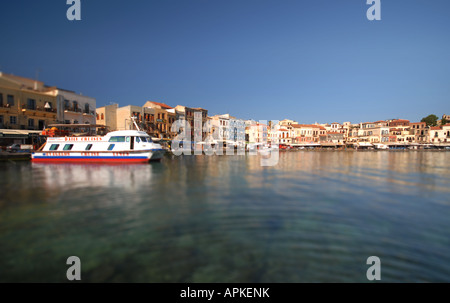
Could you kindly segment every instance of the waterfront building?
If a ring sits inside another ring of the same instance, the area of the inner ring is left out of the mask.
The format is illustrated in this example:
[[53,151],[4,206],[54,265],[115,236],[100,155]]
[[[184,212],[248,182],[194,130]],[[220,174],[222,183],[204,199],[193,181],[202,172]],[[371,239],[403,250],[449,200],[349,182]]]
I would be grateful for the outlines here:
[[9,129],[34,130],[42,130],[50,124],[54,124],[58,122],[57,111],[57,88],[45,86],[43,82],[27,78],[7,74],[0,72],[0,128]]
[[292,144],[292,137],[289,129],[283,128],[281,128],[277,131],[278,139],[279,144],[285,144],[287,145]]
[[409,128],[410,130],[410,122],[409,120],[399,119],[395,119],[393,120],[389,120],[388,123],[390,133],[390,137],[389,142],[407,143],[407,142],[411,143],[413,142],[415,137],[414,135],[410,133]]
[[[189,124],[191,132],[190,136],[192,142],[196,138],[194,137],[201,138],[201,141],[204,141],[207,135],[203,130],[203,126],[208,120],[208,110],[201,108],[191,108],[186,106],[178,105],[175,107],[176,113],[176,120],[184,120],[187,127]],[[197,125],[194,125],[195,117],[195,113],[197,113],[198,120]],[[196,132],[198,133],[194,133],[194,129]]]
[[57,120],[64,124],[96,124],[96,99],[73,92],[73,91],[58,88],[54,90],[56,95]]
[[149,127],[149,132],[154,136],[160,138],[171,139],[175,136],[175,132],[172,132],[172,125],[176,119],[176,113],[174,108],[166,104],[158,102],[152,101],[147,101],[143,107],[152,110],[147,113],[148,121],[145,121]]
[[234,117],[233,117],[228,114],[223,114],[225,115],[215,115],[211,117],[209,117],[209,121],[211,129],[211,132],[213,136],[213,139],[217,141],[222,141],[224,144],[228,139],[228,132],[230,124],[230,120],[236,118]]
[[417,122],[415,123],[410,123],[410,130],[409,130],[411,135],[414,135],[414,142],[422,144],[430,142],[428,140],[428,133],[429,129],[426,124],[425,122]]
[[445,124],[447,125],[440,126],[430,127],[429,133],[429,137],[428,139],[429,143],[435,144],[450,143],[450,124]]
[[143,107],[133,105],[129,105],[127,106],[121,107],[117,109],[117,131],[124,130],[134,130],[135,128],[132,118],[135,118],[135,121],[139,124],[141,124],[143,120]]
[[217,142],[221,141],[224,145],[231,144],[234,146],[243,146],[245,143],[245,125],[243,120],[239,120],[229,114],[224,114],[222,115],[216,115],[209,118],[210,128],[210,133],[215,141]]
[[294,136],[293,143],[300,144],[307,144],[318,143],[320,140],[320,136],[326,136],[326,131],[325,127],[318,125],[293,124],[292,126],[294,130]]
[[344,133],[339,131],[327,131],[325,137],[324,135],[320,136],[320,142],[323,143],[344,144],[342,143],[346,142],[344,140]]
[[[255,143],[259,143],[263,144],[268,143],[268,129],[267,125],[257,122],[250,120],[245,123],[250,126],[246,126],[246,141],[252,144]],[[250,122],[250,124],[247,123]]]
[[104,127],[102,131],[101,129],[101,134],[105,134],[105,132],[109,131],[113,131],[117,130],[117,114],[118,104],[109,104],[111,105],[104,106],[96,109],[96,124],[99,125],[103,125]]

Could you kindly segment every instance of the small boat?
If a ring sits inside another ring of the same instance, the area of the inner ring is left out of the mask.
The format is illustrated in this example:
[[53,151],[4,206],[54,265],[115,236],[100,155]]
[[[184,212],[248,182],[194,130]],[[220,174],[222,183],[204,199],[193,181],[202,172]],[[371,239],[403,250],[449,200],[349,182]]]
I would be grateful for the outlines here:
[[162,147],[160,144],[153,142],[151,137],[146,132],[140,131],[138,127],[137,130],[130,130],[116,131],[108,133],[104,136],[70,137],[51,137],[47,138],[47,142],[36,152],[32,153],[32,162],[76,162],[80,163],[89,162],[94,162],[137,163],[142,162],[157,161],[161,159],[166,151]]

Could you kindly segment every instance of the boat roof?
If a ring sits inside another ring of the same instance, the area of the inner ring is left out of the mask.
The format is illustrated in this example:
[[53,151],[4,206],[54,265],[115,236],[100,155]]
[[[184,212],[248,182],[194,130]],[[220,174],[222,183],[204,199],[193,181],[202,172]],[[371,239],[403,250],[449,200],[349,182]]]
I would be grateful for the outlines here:
[[106,134],[105,137],[118,136],[142,136],[149,137],[149,136],[146,132],[142,131],[132,130],[121,130],[119,131],[114,131]]

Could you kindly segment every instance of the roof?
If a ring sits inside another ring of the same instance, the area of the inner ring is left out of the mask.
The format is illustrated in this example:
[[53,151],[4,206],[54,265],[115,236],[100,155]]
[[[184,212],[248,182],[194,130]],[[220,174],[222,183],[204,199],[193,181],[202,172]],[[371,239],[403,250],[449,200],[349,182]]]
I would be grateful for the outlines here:
[[27,78],[10,74],[5,74],[7,73],[0,72],[0,77],[2,76],[20,82],[20,83],[27,82],[27,84],[31,82],[36,82],[42,85],[43,85],[43,82],[41,81],[36,80],[29,78]]
[[390,122],[391,123],[405,122],[409,123],[410,121],[409,120],[401,119],[397,119]]
[[443,129],[439,126],[433,126],[435,127],[431,127],[430,130],[439,130]]
[[191,109],[199,111],[206,111],[208,110],[199,107],[197,108],[191,108]]
[[295,128],[319,128],[321,127],[317,125],[313,125],[297,124],[292,124],[291,126]]
[[166,104],[158,102],[152,101],[147,101],[146,104],[148,103],[152,103],[152,104],[160,106],[163,109],[172,109],[172,107]]

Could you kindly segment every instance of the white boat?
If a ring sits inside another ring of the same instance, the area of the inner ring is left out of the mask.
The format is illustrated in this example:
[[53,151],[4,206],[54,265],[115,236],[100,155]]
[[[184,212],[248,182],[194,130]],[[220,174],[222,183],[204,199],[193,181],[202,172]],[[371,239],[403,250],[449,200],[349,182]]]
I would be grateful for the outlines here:
[[160,160],[163,156],[165,151],[160,144],[154,143],[149,135],[145,132],[137,130],[124,130],[111,132],[102,137],[98,136],[82,137],[49,137],[43,148],[32,154],[32,161],[35,162],[99,162],[123,162],[127,163],[146,162]]
[[389,149],[389,146],[385,144],[379,143],[375,143],[373,144],[375,148],[376,149],[385,150]]

